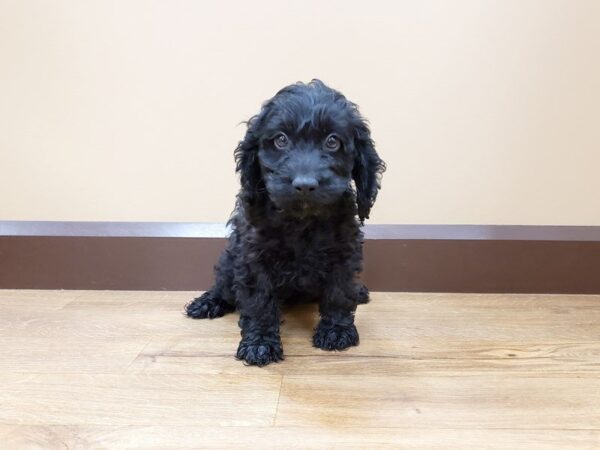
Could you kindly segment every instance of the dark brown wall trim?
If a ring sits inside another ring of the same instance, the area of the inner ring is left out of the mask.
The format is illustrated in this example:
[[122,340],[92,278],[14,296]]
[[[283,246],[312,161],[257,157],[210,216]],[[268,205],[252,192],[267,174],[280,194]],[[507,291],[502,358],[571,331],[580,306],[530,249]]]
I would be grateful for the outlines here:
[[174,222],[87,222],[77,221],[69,222],[47,221],[0,221],[0,236],[68,236],[91,237],[165,237],[188,238],[225,238],[227,229],[224,223],[196,223]]
[[[558,226],[437,225],[366,225],[365,268],[363,279],[372,290],[387,291],[564,293],[600,294],[600,227]],[[203,290],[211,286],[213,265],[226,243],[224,224],[174,223],[88,222],[38,222],[0,221],[0,288],[174,290]]]
[[[363,229],[367,239],[440,240],[527,240],[572,241],[600,241],[600,226],[541,226],[519,225],[430,225],[408,224],[367,224]],[[224,223],[158,222],[91,222],[17,221],[0,221],[0,236],[71,236],[94,237],[166,237],[189,238],[207,238],[224,237],[228,234]]]

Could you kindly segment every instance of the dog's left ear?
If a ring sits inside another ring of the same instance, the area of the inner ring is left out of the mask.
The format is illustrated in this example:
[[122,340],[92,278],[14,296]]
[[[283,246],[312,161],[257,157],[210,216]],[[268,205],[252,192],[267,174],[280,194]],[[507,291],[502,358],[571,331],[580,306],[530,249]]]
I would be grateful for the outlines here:
[[369,218],[369,214],[372,207],[375,202],[378,192],[381,186],[381,177],[386,168],[384,161],[380,159],[375,149],[374,144],[371,138],[369,126],[360,118],[360,124],[355,127],[355,154],[354,165],[352,175],[355,183],[358,209],[358,215],[361,222]]

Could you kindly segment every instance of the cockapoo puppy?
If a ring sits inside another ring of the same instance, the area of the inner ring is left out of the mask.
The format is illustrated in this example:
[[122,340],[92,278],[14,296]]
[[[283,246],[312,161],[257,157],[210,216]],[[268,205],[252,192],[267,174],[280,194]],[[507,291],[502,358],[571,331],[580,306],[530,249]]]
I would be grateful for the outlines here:
[[216,280],[214,286],[186,306],[186,314],[193,318],[215,318],[238,309],[240,316],[241,339],[236,356],[248,364],[262,366],[284,359],[280,335],[280,306],[287,301],[315,301],[319,303],[320,321],[314,331],[313,345],[324,350],[342,350],[358,344],[359,336],[353,320],[357,304],[368,300],[368,291],[356,279],[362,268],[362,233],[359,227],[368,216],[380,187],[380,178],[386,167],[375,150],[368,127],[355,104],[317,79],[307,84],[299,83],[285,87],[263,105],[261,111],[248,121],[246,135],[234,152],[241,183],[235,210],[229,222],[232,230],[227,247],[215,268]]

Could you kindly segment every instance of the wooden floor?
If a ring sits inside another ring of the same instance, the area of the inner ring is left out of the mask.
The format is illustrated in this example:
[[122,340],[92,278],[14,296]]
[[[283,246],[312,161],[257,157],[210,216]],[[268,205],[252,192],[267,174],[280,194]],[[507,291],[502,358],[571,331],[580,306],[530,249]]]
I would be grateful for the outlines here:
[[555,448],[600,449],[600,296],[409,294],[373,294],[371,304],[360,306],[356,317],[362,345],[346,352],[328,353],[312,348],[309,341],[317,318],[314,304],[288,311],[282,334],[287,360],[264,368],[247,367],[232,358],[239,338],[236,314],[212,321],[195,321],[182,316],[182,306],[194,294],[182,292],[0,291],[0,449],[176,448],[251,449],[279,448],[432,449],[551,449]]

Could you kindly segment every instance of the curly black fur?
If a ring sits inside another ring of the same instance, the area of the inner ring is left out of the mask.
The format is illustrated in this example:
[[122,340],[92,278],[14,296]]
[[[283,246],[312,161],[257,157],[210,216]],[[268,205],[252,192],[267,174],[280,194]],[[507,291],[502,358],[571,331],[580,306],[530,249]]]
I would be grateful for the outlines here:
[[235,151],[237,170],[241,176],[241,188],[235,210],[229,222],[232,229],[228,245],[215,268],[216,280],[212,288],[186,306],[187,315],[194,318],[215,318],[237,309],[240,314],[241,340],[236,357],[250,364],[261,366],[284,359],[279,333],[281,303],[288,301],[318,301],[321,320],[315,330],[314,345],[325,350],[342,350],[358,344],[359,338],[354,322],[356,304],[368,302],[368,290],[355,279],[362,269],[362,233],[359,227],[368,216],[376,198],[385,164],[376,153],[368,126],[353,103],[317,79],[307,84],[299,83],[284,88],[264,104],[259,114],[250,119],[245,137]]

